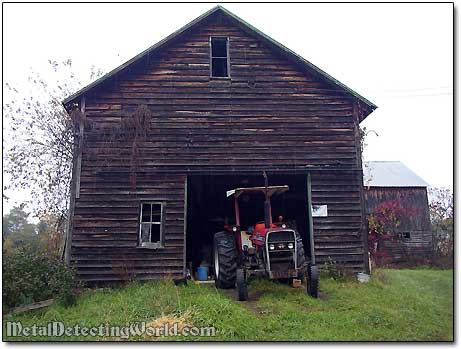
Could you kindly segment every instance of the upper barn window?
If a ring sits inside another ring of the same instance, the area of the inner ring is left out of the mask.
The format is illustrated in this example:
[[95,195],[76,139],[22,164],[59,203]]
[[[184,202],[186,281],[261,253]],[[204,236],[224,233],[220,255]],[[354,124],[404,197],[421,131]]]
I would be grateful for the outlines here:
[[211,77],[226,77],[226,78],[230,76],[229,71],[229,37],[210,37],[210,54],[211,70],[210,68]]

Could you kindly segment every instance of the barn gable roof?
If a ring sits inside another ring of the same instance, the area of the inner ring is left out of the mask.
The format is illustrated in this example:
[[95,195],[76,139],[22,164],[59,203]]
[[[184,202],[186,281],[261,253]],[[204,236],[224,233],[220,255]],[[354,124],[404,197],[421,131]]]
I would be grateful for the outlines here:
[[218,5],[195,19],[186,25],[157,43],[108,73],[93,82],[65,99],[63,104],[67,111],[77,99],[87,93],[95,89],[103,83],[107,81],[141,60],[145,57],[160,50],[172,41],[185,34],[198,26],[211,16],[220,13],[227,17],[241,28],[250,34],[255,36],[266,43],[274,50],[278,51],[287,58],[322,79],[362,102],[365,108],[361,120],[371,113],[377,106],[353,90],[337,80],[316,66],[278,42],[260,31],[223,7]]
[[427,187],[430,185],[399,161],[368,161],[363,163],[363,173],[364,185],[368,187]]

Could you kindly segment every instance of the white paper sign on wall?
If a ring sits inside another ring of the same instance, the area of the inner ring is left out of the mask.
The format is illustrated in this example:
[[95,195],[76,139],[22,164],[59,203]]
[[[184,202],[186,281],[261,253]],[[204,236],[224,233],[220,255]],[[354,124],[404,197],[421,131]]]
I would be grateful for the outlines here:
[[328,216],[328,212],[327,205],[312,205],[312,216],[315,217],[326,217]]

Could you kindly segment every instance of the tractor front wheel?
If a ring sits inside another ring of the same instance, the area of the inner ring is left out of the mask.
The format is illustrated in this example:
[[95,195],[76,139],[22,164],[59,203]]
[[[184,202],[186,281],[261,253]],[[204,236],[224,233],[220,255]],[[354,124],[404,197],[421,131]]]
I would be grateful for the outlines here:
[[319,277],[318,268],[316,265],[309,264],[308,267],[307,292],[310,296],[314,298],[318,298]]
[[237,261],[237,254],[234,237],[232,233],[224,232],[219,232],[214,235],[214,246],[213,250],[214,258],[214,272],[215,284],[217,288],[224,288],[222,289],[234,288],[236,283]]
[[237,268],[236,280],[236,284],[238,292],[238,300],[241,301],[246,301],[248,298],[248,292],[246,280],[245,276],[245,272],[244,270],[239,268],[238,270]]

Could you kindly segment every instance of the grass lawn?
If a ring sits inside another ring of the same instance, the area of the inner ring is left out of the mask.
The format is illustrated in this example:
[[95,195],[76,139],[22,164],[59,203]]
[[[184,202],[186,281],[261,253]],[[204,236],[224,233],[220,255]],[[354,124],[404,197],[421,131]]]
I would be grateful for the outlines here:
[[142,335],[130,338],[130,340],[210,340],[233,341],[447,341],[453,340],[453,270],[441,270],[420,269],[416,270],[379,270],[368,284],[360,284],[355,281],[339,281],[321,278],[321,299],[313,299],[307,296],[302,289],[297,289],[265,280],[253,280],[249,287],[251,300],[247,302],[235,301],[234,291],[218,290],[211,286],[190,283],[186,286],[176,286],[170,281],[141,283],[134,283],[119,289],[86,290],[79,298],[76,305],[66,308],[57,304],[44,309],[3,317],[4,340],[119,340],[111,337],[5,337],[5,321],[21,321],[22,326],[43,325],[53,321],[62,321],[68,326],[98,327],[102,324],[117,325],[126,325],[133,322],[144,321],[156,326],[173,321],[178,322],[180,326],[214,326],[217,331],[216,337],[169,337],[158,338]]

